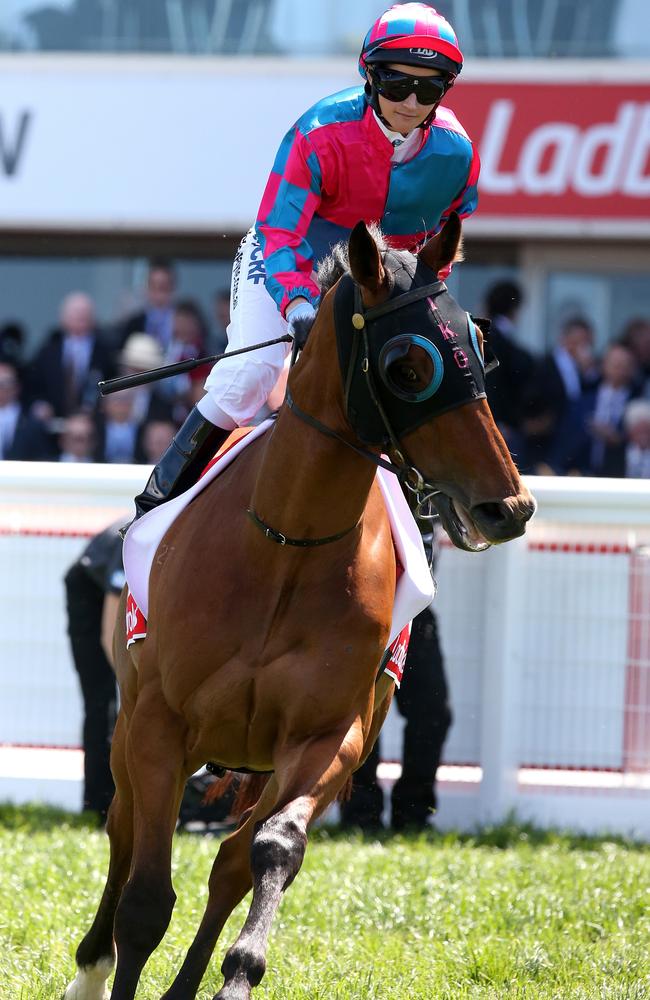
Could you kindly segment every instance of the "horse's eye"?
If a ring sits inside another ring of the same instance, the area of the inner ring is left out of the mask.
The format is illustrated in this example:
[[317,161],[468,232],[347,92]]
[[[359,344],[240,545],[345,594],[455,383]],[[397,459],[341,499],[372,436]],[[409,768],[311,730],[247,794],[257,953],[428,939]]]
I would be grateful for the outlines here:
[[442,361],[436,348],[425,340],[414,335],[403,335],[388,342],[382,350],[379,362],[379,372],[382,379],[394,395],[410,402],[417,402],[429,397],[436,391],[442,378]]
[[402,382],[411,387],[420,381],[418,374],[413,367],[405,365],[393,365],[391,373],[397,382]]

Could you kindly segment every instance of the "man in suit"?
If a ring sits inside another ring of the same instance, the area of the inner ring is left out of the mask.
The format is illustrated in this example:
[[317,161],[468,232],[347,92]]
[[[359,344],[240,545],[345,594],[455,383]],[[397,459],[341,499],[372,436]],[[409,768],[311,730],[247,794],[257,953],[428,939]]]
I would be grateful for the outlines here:
[[176,288],[176,283],[174,269],[170,263],[160,258],[150,261],[146,290],[146,301],[143,309],[137,311],[125,320],[118,334],[119,347],[123,346],[131,334],[145,332],[154,338],[162,349],[166,353],[173,339],[174,313],[173,301]]
[[0,362],[0,460],[48,460],[54,458],[54,448],[43,425],[36,419],[25,412],[20,402],[20,384],[17,369],[9,360]]
[[598,374],[595,362],[593,329],[587,319],[578,315],[568,318],[563,325],[555,348],[540,361],[527,389],[526,409],[529,432],[527,447],[527,463],[534,472],[560,475],[589,472],[590,447],[589,420],[593,411],[595,390]]
[[92,411],[98,399],[97,381],[113,376],[112,349],[97,328],[93,301],[83,292],[72,292],[65,297],[61,305],[59,328],[53,331],[32,362],[28,391],[32,414],[42,420],[48,421],[55,417],[66,417],[80,410]]

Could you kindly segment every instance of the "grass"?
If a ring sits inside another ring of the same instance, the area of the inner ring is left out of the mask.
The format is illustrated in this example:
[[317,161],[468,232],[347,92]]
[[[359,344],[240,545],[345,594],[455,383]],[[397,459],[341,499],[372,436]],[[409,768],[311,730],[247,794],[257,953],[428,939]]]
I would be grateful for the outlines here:
[[[619,840],[602,840],[545,833],[513,824],[472,836],[434,834],[368,840],[343,837],[335,831],[319,830],[312,836],[302,872],[283,900],[271,934],[267,975],[253,996],[264,1000],[516,1000],[645,1000],[650,997],[650,847]],[[74,949],[92,919],[104,883],[108,839],[80,818],[47,809],[0,807],[0,1000],[61,1000],[64,985],[74,976]],[[174,842],[174,881],[179,899],[166,938],[145,969],[138,997],[156,1000],[170,984],[198,925],[205,901],[207,877],[218,843],[212,838],[180,834]],[[227,946],[234,940],[246,913],[245,904],[236,910],[225,930],[199,996],[211,1000],[222,983],[218,968]]]

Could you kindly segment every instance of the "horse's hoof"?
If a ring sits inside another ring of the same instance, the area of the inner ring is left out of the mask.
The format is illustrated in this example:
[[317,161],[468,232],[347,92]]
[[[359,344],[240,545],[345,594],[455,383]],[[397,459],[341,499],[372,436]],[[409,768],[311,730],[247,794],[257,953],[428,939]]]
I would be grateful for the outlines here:
[[246,978],[237,978],[236,980],[232,980],[223,986],[219,992],[214,998],[214,1000],[250,1000],[252,988]]
[[75,978],[68,986],[63,996],[63,1000],[109,1000],[110,996],[106,986],[106,981],[113,969],[113,960],[100,960],[96,965],[79,969]]

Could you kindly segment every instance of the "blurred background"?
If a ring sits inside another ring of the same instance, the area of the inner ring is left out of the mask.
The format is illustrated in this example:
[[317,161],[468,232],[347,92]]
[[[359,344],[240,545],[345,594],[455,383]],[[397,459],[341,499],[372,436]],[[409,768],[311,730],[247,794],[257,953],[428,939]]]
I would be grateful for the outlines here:
[[[474,560],[441,546],[439,615],[455,720],[445,752],[442,822],[463,823],[516,806],[547,822],[615,823],[650,833],[650,625],[645,595],[650,593],[650,506],[645,484],[650,471],[650,4],[643,0],[439,0],[435,5],[454,25],[467,63],[447,101],[478,146],[482,162],[479,211],[465,225],[465,262],[454,269],[448,285],[467,310],[492,317],[516,346],[527,375],[491,388],[501,424],[542,502],[527,548]],[[240,238],[253,222],[278,143],[297,116],[324,94],[359,84],[355,61],[366,29],[387,4],[375,0],[2,0],[0,17],[0,408],[18,404],[25,419],[21,440],[0,442],[0,582],[2,605],[0,743],[6,747],[78,746],[79,702],[67,647],[61,578],[91,535],[125,512],[144,479],[133,463],[153,464],[202,390],[202,376],[176,379],[152,392],[98,401],[96,379],[218,350],[225,344],[231,265]],[[51,351],[57,336],[93,331],[101,348],[89,361],[85,378],[66,386]],[[39,764],[1,763],[0,793],[67,797],[40,780]],[[392,721],[384,757],[399,757],[398,720]]]

